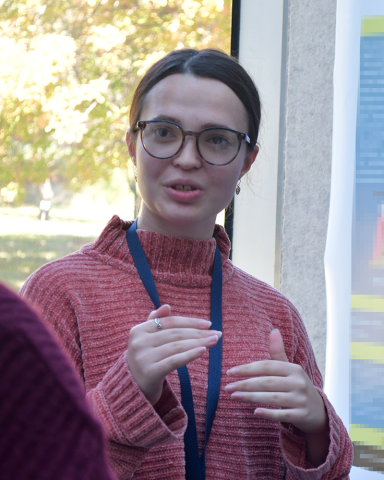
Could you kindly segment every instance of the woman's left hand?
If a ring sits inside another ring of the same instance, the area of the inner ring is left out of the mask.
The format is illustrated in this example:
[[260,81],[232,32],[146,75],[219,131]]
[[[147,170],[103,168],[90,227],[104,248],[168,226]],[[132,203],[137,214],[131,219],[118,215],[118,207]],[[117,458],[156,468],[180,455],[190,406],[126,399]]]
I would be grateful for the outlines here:
[[279,330],[273,330],[270,335],[269,342],[269,349],[272,360],[259,361],[231,368],[227,373],[230,377],[250,377],[245,380],[238,381],[230,384],[225,387],[226,392],[230,393],[232,399],[236,401],[280,407],[279,409],[256,408],[255,413],[257,417],[283,422],[291,423],[309,436],[313,434],[323,434],[328,432],[328,418],[322,398],[301,366],[289,362],[285,353],[283,341]]

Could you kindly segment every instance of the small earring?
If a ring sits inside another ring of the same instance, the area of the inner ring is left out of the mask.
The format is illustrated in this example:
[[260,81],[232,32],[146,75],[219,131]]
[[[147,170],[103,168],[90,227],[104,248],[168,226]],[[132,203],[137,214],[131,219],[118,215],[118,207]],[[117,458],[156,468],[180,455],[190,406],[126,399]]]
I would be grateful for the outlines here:
[[241,190],[240,183],[241,183],[241,179],[240,179],[237,184],[235,191],[236,195],[240,195],[239,194]]

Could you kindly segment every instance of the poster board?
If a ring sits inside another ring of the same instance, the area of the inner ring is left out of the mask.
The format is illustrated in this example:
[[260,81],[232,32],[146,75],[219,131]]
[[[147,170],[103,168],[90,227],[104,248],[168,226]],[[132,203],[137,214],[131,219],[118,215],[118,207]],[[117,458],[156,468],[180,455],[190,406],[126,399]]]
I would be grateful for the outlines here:
[[335,70],[334,75],[334,124],[330,214],[325,261],[328,311],[326,377],[325,391],[345,424],[354,443],[354,466],[351,473],[351,480],[383,479],[384,469],[384,2],[377,0],[339,0],[337,5]]

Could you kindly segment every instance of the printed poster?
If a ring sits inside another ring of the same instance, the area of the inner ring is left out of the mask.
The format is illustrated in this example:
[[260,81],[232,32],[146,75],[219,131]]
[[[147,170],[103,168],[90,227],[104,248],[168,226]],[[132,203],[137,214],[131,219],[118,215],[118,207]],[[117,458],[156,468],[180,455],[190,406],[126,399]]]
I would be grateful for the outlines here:
[[347,428],[354,445],[354,464],[350,478],[354,480],[383,479],[384,469],[384,2],[371,0],[339,0],[337,5],[335,66],[334,77],[334,114],[332,171],[330,212],[325,261],[327,296],[327,350],[325,390]]

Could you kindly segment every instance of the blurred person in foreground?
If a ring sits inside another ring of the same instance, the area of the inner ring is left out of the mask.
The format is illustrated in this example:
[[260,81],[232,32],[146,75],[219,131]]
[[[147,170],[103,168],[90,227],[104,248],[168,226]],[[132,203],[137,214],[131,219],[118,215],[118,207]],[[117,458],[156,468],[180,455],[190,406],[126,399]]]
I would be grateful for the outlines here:
[[83,388],[68,360],[36,313],[22,300],[0,283],[0,480],[113,480],[114,478],[107,465],[104,450],[104,441],[102,429],[98,422],[93,416],[85,399]]

